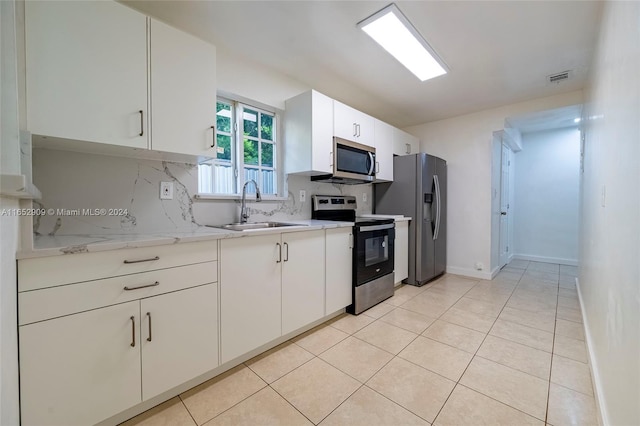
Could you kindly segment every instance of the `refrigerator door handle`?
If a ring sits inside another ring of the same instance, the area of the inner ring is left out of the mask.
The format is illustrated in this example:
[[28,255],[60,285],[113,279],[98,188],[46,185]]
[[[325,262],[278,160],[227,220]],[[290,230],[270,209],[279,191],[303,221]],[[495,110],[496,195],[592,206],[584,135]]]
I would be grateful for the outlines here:
[[440,225],[441,207],[440,187],[439,182],[438,175],[434,175],[434,179],[436,196],[437,209],[436,210],[436,221],[435,230],[433,236],[433,240],[436,240],[438,237]]

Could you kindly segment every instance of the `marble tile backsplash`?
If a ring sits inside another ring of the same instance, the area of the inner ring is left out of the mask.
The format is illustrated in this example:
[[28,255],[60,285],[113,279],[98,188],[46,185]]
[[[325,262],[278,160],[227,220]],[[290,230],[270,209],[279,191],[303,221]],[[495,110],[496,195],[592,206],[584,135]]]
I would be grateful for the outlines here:
[[[34,233],[44,235],[52,233],[56,235],[101,234],[140,234],[191,230],[203,225],[218,225],[238,221],[240,209],[240,200],[201,200],[194,197],[198,187],[198,171],[196,165],[42,149],[33,149],[33,182],[42,193],[43,199],[34,203],[34,207],[46,209],[48,213],[43,216],[33,217]],[[312,182],[306,176],[287,176],[287,200],[257,202],[250,198],[248,204],[251,221],[307,219],[311,217],[311,195],[318,194],[339,195],[356,195],[358,202],[358,214],[371,213],[372,185],[339,185]],[[174,198],[170,200],[160,200],[160,182],[174,182]],[[299,190],[306,190],[307,200],[303,204],[298,201]],[[367,202],[362,202],[363,194],[367,194]]]

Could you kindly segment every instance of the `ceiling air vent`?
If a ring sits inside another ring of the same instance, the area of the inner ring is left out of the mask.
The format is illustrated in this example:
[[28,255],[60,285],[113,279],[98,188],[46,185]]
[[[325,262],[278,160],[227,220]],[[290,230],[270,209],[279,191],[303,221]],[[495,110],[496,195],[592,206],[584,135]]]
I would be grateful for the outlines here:
[[571,71],[570,70],[566,71],[547,76],[548,83],[559,83],[561,82],[569,79]]

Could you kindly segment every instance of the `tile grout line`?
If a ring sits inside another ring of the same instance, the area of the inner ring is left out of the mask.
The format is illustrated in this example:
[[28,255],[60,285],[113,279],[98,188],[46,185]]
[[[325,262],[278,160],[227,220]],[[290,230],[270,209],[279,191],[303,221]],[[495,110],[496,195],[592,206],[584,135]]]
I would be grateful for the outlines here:
[[[318,357],[321,360],[327,363],[327,364],[360,383],[360,386],[356,389],[350,394],[339,404],[317,423],[316,425],[322,422],[346,402],[346,401],[363,387],[364,387],[369,380],[377,374],[393,360],[397,357],[397,355],[389,352],[377,346],[363,340],[355,336],[355,333],[360,331],[374,323],[382,318],[374,318],[374,321],[368,324],[364,327],[349,335],[355,338],[374,347],[392,355],[392,358],[388,361],[364,382],[362,382],[354,377],[328,362]],[[415,415],[415,414],[401,405],[387,398],[388,399],[395,404],[408,411]],[[418,335],[408,343],[399,353],[416,339],[420,335]],[[375,391],[367,386],[367,387],[375,392]],[[421,418],[423,417],[417,416]]]
[[[556,334],[557,321],[558,305],[556,301],[556,308],[555,312],[556,312],[554,323],[553,341],[552,344],[551,361],[549,371],[549,376],[547,397],[547,401],[545,413],[545,424],[548,424],[549,411],[550,399],[550,392],[552,376],[553,366],[553,362],[555,346]],[[559,290],[560,286],[558,280],[558,294],[557,298],[559,298]]]
[[[460,381],[468,369],[480,348],[483,344],[501,313],[511,297],[513,293],[517,287],[520,280],[519,279],[515,286],[512,290],[509,297],[498,314],[493,323],[485,335],[482,341],[472,356],[472,357],[460,376],[456,381],[454,387],[442,406],[440,408],[434,419],[433,423],[435,423],[444,408],[449,400],[455,389],[458,385],[464,386]],[[465,294],[472,290],[470,288]],[[506,404],[504,404],[512,408],[514,408]],[[483,395],[485,394],[480,393]]]
[[178,396],[178,398],[185,409],[193,421],[194,425],[199,426],[197,422],[188,408],[184,402],[180,393]]
[[[512,291],[510,296],[505,303],[503,307],[494,322],[492,326],[486,334],[483,341],[474,355],[471,361],[467,366],[455,386],[461,385],[459,386],[467,387],[460,383],[460,379],[464,376],[469,366],[475,357],[478,356],[477,353],[489,334],[495,323],[504,310],[504,309],[518,287],[528,268],[527,267],[521,275],[520,279],[517,281],[516,285]],[[512,406],[501,401],[497,401],[502,404],[518,411],[522,412],[522,411]],[[440,414],[445,405],[449,398],[447,400],[438,413],[438,414],[434,420],[435,421]],[[495,399],[483,393],[473,389],[471,389],[491,399]],[[527,413],[523,413],[533,418],[540,419]],[[555,339],[555,319],[554,321],[554,341]],[[528,373],[524,373],[534,377],[541,379]],[[547,413],[545,410],[545,424],[546,422],[546,417]],[[547,394],[547,406],[549,398]],[[551,358],[553,358],[553,352],[551,353]],[[549,378],[549,388],[551,382]],[[557,310],[557,301],[556,303],[556,312]],[[516,372],[520,370],[514,369]],[[531,348],[534,349],[541,350],[536,348]],[[504,340],[512,341],[508,339]],[[552,351],[553,351],[553,344],[552,346]],[[479,356],[479,357],[484,359],[483,357]],[[500,363],[496,364],[504,365]],[[504,366],[510,368],[512,367]],[[525,345],[529,347],[531,346]],[[559,287],[559,282],[558,285]],[[533,327],[528,327],[531,328]],[[519,342],[514,342],[517,343]]]

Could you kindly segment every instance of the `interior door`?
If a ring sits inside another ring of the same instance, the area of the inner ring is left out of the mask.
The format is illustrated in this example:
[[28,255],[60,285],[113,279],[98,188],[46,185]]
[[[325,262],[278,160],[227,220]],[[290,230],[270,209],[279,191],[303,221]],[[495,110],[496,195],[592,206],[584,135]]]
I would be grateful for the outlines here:
[[509,194],[509,171],[511,152],[510,148],[505,144],[503,142],[502,147],[501,174],[501,182],[500,215],[500,269],[508,263],[509,255],[509,212],[510,205]]

